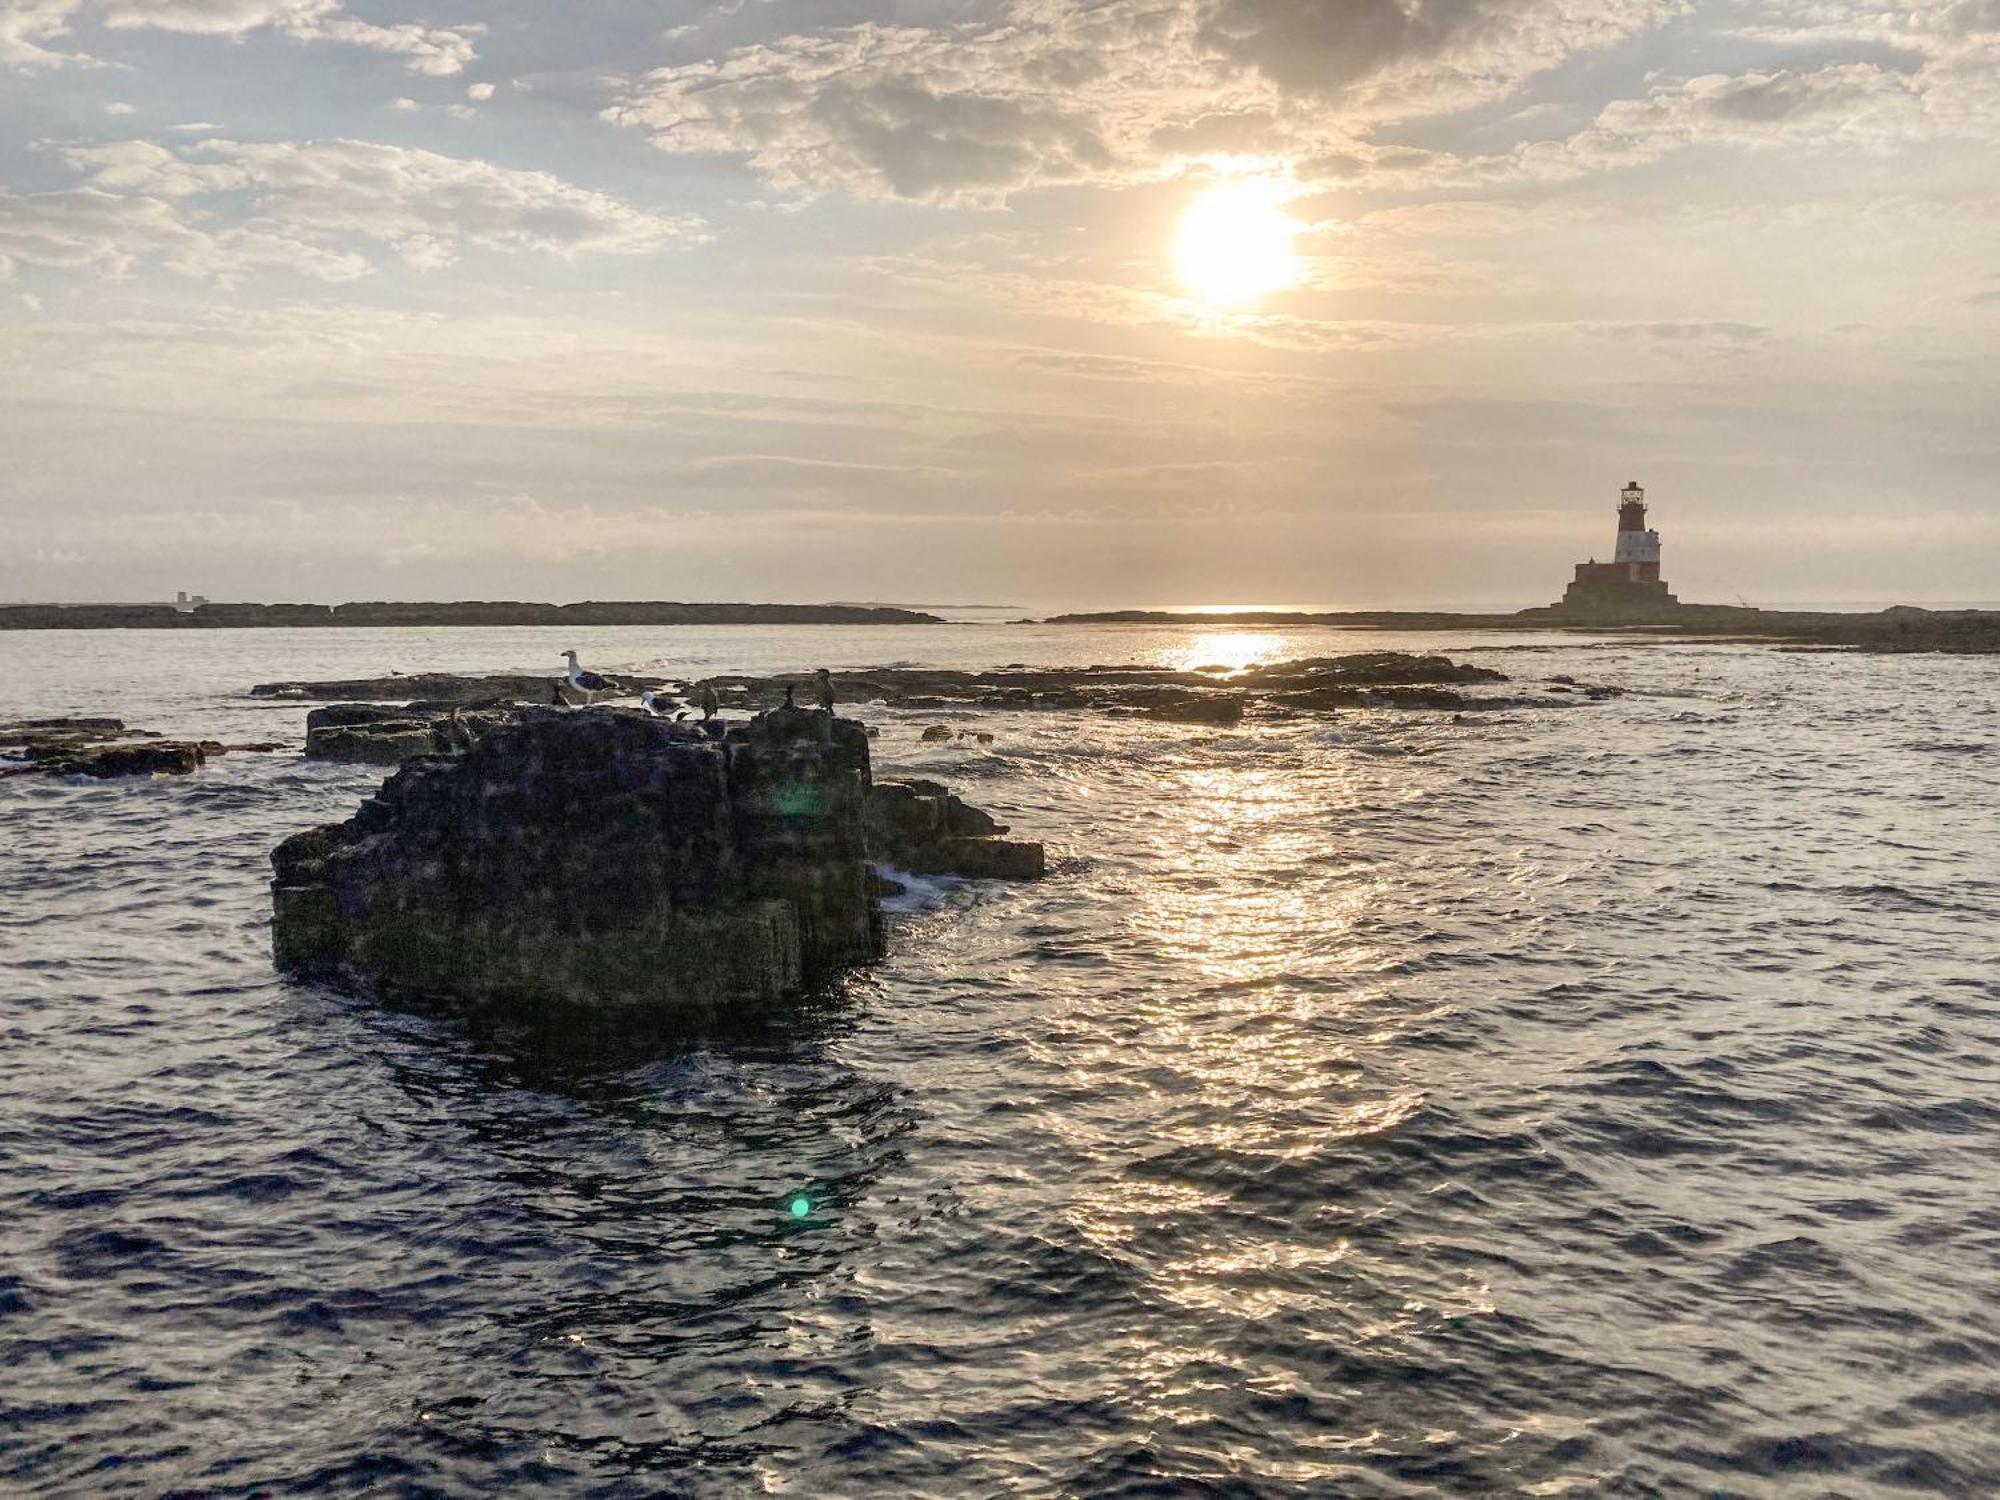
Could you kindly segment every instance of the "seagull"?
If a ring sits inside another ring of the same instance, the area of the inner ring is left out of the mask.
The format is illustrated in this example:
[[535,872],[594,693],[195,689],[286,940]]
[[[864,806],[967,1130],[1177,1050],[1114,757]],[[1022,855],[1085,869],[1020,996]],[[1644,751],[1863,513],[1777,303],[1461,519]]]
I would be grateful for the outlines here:
[[641,707],[654,717],[666,717],[667,710],[659,704],[660,694],[654,690],[647,690],[641,694],[640,701]]
[[816,670],[815,676],[817,681],[817,701],[820,709],[831,714],[835,705],[835,697],[829,670],[823,667]]
[[569,683],[573,688],[591,692],[602,691],[618,691],[623,685],[614,680],[581,668],[577,659],[577,653],[572,649],[562,653],[567,661],[567,675]]

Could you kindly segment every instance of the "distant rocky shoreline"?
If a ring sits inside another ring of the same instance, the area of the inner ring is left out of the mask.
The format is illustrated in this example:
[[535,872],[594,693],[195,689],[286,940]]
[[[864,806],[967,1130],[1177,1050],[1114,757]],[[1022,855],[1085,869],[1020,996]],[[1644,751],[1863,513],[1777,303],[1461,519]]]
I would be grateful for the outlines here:
[[1258,625],[1289,626],[1309,625],[1416,632],[1450,630],[1619,630],[1647,636],[1688,636],[1754,643],[1795,642],[1879,652],[2000,653],[2000,610],[1933,610],[1904,605],[1867,613],[1765,610],[1752,607],[1696,604],[1643,611],[1578,611],[1552,606],[1511,613],[1249,611],[1214,613],[1126,610],[1062,614],[1031,623],[1057,625],[1159,624],[1182,626]]
[[0,630],[423,627],[773,625],[820,624],[859,625],[941,624],[940,616],[884,605],[634,602],[587,602],[562,605],[511,601],[462,601],[458,602],[373,602],[333,605],[307,604],[207,603],[185,608],[170,604],[36,604],[0,606]]

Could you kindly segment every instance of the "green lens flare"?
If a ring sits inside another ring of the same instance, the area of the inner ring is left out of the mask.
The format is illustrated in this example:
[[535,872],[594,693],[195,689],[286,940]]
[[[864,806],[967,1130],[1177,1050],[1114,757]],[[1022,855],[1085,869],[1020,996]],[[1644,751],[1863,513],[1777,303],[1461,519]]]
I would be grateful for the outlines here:
[[811,1205],[808,1199],[804,1196],[797,1196],[790,1201],[789,1208],[793,1217],[803,1219],[810,1213]]

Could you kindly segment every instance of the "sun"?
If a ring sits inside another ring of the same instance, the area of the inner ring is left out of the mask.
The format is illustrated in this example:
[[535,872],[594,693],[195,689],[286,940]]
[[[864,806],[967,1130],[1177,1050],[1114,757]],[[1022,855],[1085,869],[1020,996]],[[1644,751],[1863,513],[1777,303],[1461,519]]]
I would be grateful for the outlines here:
[[1182,215],[1172,245],[1172,262],[1181,281],[1197,298],[1217,306],[1240,307],[1297,282],[1302,266],[1292,244],[1302,226],[1283,212],[1284,188],[1271,178],[1243,177],[1216,184],[1191,202]]

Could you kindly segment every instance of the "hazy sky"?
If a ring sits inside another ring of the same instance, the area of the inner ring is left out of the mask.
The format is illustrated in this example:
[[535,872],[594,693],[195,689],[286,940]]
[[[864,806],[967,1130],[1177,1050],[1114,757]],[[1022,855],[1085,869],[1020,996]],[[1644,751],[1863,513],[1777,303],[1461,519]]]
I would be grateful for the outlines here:
[[1873,6],[1842,0],[689,0],[0,0],[0,598],[585,598],[1539,603],[1557,596],[1573,561],[1610,552],[1617,487],[1644,481],[1684,599],[2000,598],[2000,0]]

